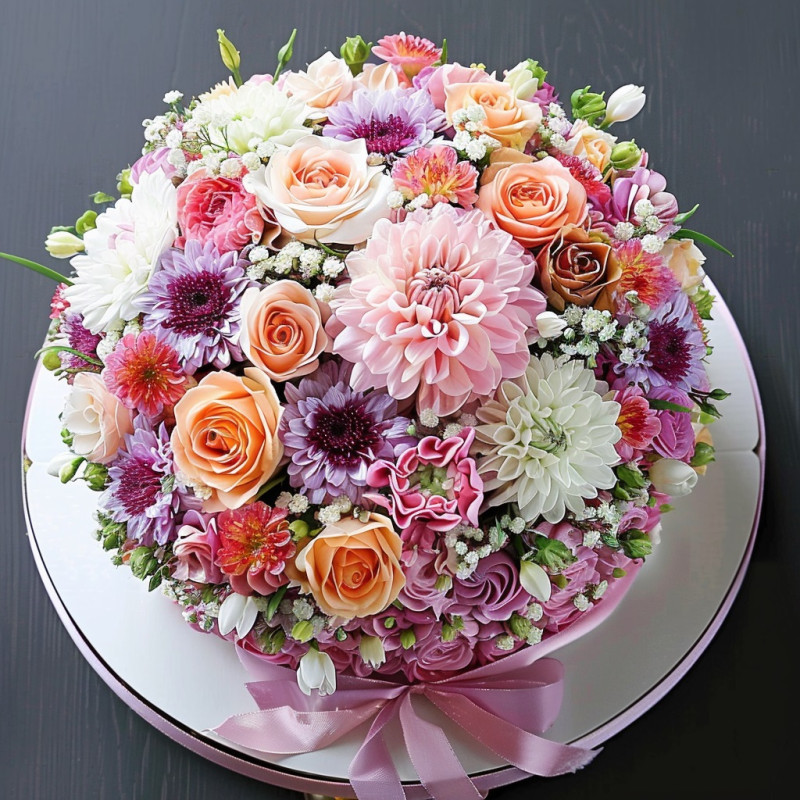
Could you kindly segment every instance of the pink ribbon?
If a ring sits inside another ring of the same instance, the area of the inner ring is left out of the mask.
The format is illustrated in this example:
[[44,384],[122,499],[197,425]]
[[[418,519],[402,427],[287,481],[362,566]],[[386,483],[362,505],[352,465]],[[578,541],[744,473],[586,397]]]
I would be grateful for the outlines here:
[[406,750],[417,775],[433,800],[480,800],[483,796],[462,767],[442,727],[416,714],[415,698],[424,697],[485,749],[528,774],[548,777],[573,772],[589,763],[598,752],[541,738],[557,717],[563,694],[563,664],[545,655],[587,633],[602,622],[619,602],[636,574],[634,568],[625,579],[616,581],[608,590],[602,602],[563,632],[493,663],[441,681],[410,685],[344,675],[338,676],[336,693],[328,696],[305,696],[298,687],[294,670],[265,661],[257,655],[237,647],[241,660],[257,680],[246,685],[260,710],[229,717],[214,732],[242,747],[273,755],[302,754],[324,748],[364,723],[372,722],[348,770],[348,778],[359,800],[405,800],[405,793],[387,742],[388,725],[399,724]]

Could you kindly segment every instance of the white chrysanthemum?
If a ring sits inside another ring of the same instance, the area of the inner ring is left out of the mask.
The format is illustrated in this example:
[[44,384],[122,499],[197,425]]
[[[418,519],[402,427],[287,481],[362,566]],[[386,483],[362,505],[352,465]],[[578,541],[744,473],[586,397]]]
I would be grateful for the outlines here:
[[84,237],[86,252],[76,256],[70,262],[76,273],[73,284],[63,292],[72,310],[84,316],[83,324],[94,333],[99,333],[119,323],[134,319],[139,313],[133,302],[146,288],[155,264],[162,252],[173,243],[177,235],[177,198],[175,186],[159,168],[152,173],[143,173],[133,188],[130,199],[123,198],[96,218],[96,228],[86,233]]
[[618,403],[606,400],[597,392],[594,374],[578,361],[562,362],[545,353],[541,358],[532,357],[525,374],[519,379],[502,382],[493,399],[476,412],[481,424],[476,429],[476,451],[484,456],[479,462],[479,472],[483,478],[489,507],[516,501],[525,520],[532,521],[541,516],[552,524],[563,519],[567,510],[577,513],[583,511],[585,499],[596,497],[599,489],[610,489],[616,481],[611,466],[619,461],[614,445],[622,435],[616,423],[620,408]]
[[[208,131],[211,141],[218,146],[229,148],[241,155],[250,150],[250,142],[254,139],[288,146],[309,133],[309,129],[303,124],[309,115],[309,109],[303,101],[291,98],[268,81],[257,84],[245,83],[236,90],[210,96],[198,103],[193,112],[195,119],[210,120]],[[215,124],[222,121],[228,123],[222,126]]]

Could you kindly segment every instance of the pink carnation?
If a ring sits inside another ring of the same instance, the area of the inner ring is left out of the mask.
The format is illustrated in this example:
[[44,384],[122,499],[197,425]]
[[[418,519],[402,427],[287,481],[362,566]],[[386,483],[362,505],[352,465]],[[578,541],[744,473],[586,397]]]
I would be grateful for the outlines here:
[[211,175],[204,169],[199,169],[187,178],[178,188],[178,220],[181,230],[181,235],[176,242],[177,247],[183,248],[187,239],[197,239],[204,245],[209,241],[213,242],[220,254],[240,250],[246,246],[260,241],[264,230],[264,220],[258,210],[255,196],[244,190],[241,180]]
[[444,144],[429,148],[421,147],[408,156],[398,161],[392,169],[392,177],[398,190],[410,199],[424,193],[428,195],[432,204],[443,203],[455,203],[464,207],[472,206],[479,198],[475,190],[479,172],[467,161],[459,161],[455,149]]
[[653,438],[661,432],[661,422],[656,411],[651,409],[648,401],[641,388],[635,385],[630,385],[616,392],[612,400],[620,404],[621,408],[616,424],[622,432],[622,436],[615,446],[618,454],[623,461],[639,460],[652,445]]
[[454,413],[474,395],[490,395],[503,380],[522,376],[529,363],[528,345],[537,338],[536,316],[547,307],[544,295],[530,285],[536,269],[532,256],[507,233],[493,227],[480,210],[465,212],[440,203],[432,211],[418,210],[399,223],[379,219],[365,248],[349,253],[346,263],[352,282],[338,287],[332,305],[333,315],[328,324],[334,352],[355,364],[350,383],[357,390],[384,387],[399,401],[416,394],[417,409],[431,408],[440,416]]

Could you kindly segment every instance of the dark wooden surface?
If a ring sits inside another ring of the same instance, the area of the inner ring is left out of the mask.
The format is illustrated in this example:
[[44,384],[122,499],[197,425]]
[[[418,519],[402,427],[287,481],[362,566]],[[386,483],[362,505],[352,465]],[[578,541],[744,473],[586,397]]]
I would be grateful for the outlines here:
[[[792,2],[521,2],[334,2],[99,0],[3,0],[0,21],[0,250],[48,262],[42,243],[50,225],[74,221],[96,189],[114,191],[114,174],[140,152],[142,118],[158,113],[165,90],[197,94],[225,75],[216,52],[215,30],[222,26],[243,52],[243,73],[272,71],[277,49],[294,26],[299,30],[294,63],[301,65],[358,31],[371,40],[400,29],[439,40],[447,35],[451,59],[501,69],[529,56],[540,59],[563,94],[586,84],[609,91],[626,81],[645,85],[649,101],[643,114],[618,132],[645,146],[684,208],[700,203],[695,225],[736,252],[733,260],[709,250],[707,270],[727,300],[754,360],[766,414],[768,459],[765,505],[753,560],[736,602],[715,639],[689,673],[657,706],[609,742],[589,769],[560,779],[527,781],[492,793],[494,800],[521,798],[759,797],[772,795],[796,766],[797,659],[800,541],[797,509],[800,357],[798,242],[800,11]],[[20,491],[18,445],[34,353],[44,337],[51,285],[43,278],[0,263],[0,469],[0,798],[81,800],[291,798],[296,794],[254,781],[203,760],[155,730],[121,702],[84,661],[57,618],[36,570],[25,533]]]

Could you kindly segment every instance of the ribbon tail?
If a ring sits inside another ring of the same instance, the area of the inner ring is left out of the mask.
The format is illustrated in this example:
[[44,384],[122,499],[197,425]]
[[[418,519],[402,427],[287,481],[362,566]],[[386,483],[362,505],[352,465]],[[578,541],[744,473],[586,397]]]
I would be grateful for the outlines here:
[[397,714],[397,701],[390,701],[381,710],[375,718],[361,746],[349,766],[348,779],[359,800],[405,800],[405,793],[384,737],[384,729]]
[[532,775],[551,777],[576,771],[591,762],[599,750],[592,750],[551,741],[531,733],[491,713],[461,694],[427,691],[426,695],[437,707],[477,741],[509,763]]
[[413,709],[410,692],[402,699],[399,715],[406,747],[412,763],[421,781],[431,796],[432,800],[481,800],[484,796],[469,778],[451,746],[444,732],[439,726],[419,718]]

